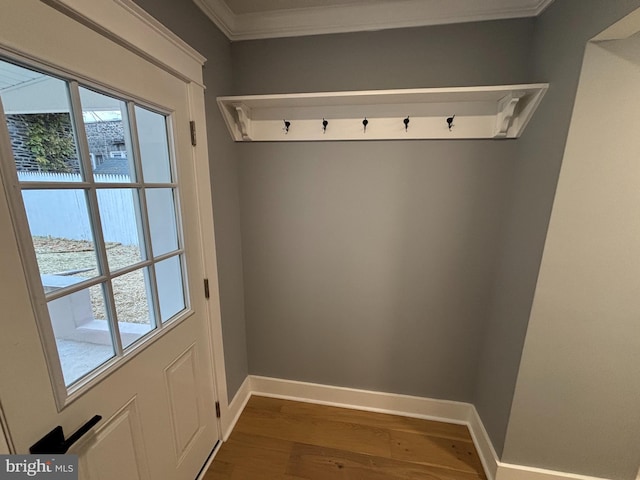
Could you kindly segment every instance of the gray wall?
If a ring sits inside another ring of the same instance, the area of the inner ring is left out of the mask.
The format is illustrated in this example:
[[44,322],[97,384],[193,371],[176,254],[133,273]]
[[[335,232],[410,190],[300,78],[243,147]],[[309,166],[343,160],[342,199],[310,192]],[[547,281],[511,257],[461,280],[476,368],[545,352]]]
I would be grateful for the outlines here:
[[[484,330],[499,235],[518,148],[516,141],[390,142],[240,144],[242,231],[249,370],[253,374],[466,401],[472,400],[481,337]],[[521,83],[530,81],[529,55],[533,19],[349,34],[232,43],[235,94]]]
[[492,85],[511,82],[524,83],[529,81],[530,62],[529,53],[534,19],[488,22],[369,32],[236,42],[232,43],[234,94],[282,93],[349,90]]
[[[519,393],[506,445],[505,438],[543,248],[586,41],[614,21],[640,5],[640,0],[556,0],[540,18],[352,34],[228,43],[188,1],[178,7],[167,2],[137,1],[209,58],[205,72],[219,262],[229,391],[232,395],[247,373],[243,307],[246,311],[249,372],[256,374],[474,402],[503,461],[588,472],[565,450],[551,429],[537,437],[545,452],[529,448],[527,432],[539,419],[521,412],[551,385],[543,381]],[[519,83],[549,81],[552,86],[524,135],[519,141],[298,143],[294,144],[231,144],[213,101],[215,95]],[[576,424],[567,437],[577,453],[586,440]],[[528,347],[525,358],[537,359],[548,353],[543,343]]]
[[238,185],[238,167],[234,145],[230,138],[216,103],[216,96],[230,94],[232,89],[232,74],[230,42],[191,1],[151,0],[134,0],[138,4],[207,58],[204,68],[204,82],[207,88],[205,94],[208,144],[209,148],[219,282],[226,373],[229,399],[233,398],[237,390],[248,374],[244,312],[244,295],[243,288]]
[[[504,457],[522,464],[542,464],[551,468],[613,479],[635,479],[640,463],[640,378],[637,362],[640,343],[638,316],[640,309],[640,218],[636,209],[640,202],[640,143],[637,139],[637,126],[640,122],[640,67],[598,45],[589,44],[586,54],[536,289],[511,414]],[[634,55],[640,50],[640,38],[630,40]]]
[[[639,0],[556,0],[535,22],[533,54],[527,60],[532,62],[533,74],[528,81],[545,81],[551,83],[551,87],[518,144],[519,151],[512,183],[512,192],[508,200],[511,209],[505,226],[488,324],[486,328],[475,396],[475,404],[499,454],[502,453],[516,380],[552,204],[569,125],[586,42],[609,25],[640,5]],[[526,459],[532,464],[537,462],[515,448],[505,460]],[[546,440],[553,445],[553,437]]]

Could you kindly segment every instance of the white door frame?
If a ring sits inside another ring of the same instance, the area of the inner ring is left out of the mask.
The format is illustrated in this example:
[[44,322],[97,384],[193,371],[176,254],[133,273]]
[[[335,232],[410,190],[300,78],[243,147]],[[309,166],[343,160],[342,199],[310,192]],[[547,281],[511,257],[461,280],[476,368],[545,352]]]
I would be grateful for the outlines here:
[[[190,114],[201,132],[206,132],[206,124],[202,67],[206,59],[191,47],[130,0],[41,0],[75,19],[187,83]],[[192,154],[196,173],[196,184],[200,230],[199,242],[203,258],[203,269],[209,280],[211,297],[207,303],[206,319],[209,336],[209,358],[214,370],[214,391],[220,403],[222,419],[227,417],[228,405],[217,272],[208,150],[206,135],[200,135]],[[5,450],[10,451],[11,439],[8,432],[4,431],[0,420],[0,453]],[[26,58],[33,57],[22,50],[19,44],[3,44],[1,48]],[[47,65],[47,58],[37,58],[33,59]]]

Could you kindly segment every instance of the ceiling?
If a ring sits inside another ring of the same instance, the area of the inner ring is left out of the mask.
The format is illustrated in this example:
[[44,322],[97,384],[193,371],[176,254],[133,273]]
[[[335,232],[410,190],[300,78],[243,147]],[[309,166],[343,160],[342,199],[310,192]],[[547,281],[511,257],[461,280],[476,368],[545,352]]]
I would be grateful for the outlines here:
[[231,41],[242,40],[375,30],[478,21],[537,16],[554,0],[193,0],[203,11],[225,34]]

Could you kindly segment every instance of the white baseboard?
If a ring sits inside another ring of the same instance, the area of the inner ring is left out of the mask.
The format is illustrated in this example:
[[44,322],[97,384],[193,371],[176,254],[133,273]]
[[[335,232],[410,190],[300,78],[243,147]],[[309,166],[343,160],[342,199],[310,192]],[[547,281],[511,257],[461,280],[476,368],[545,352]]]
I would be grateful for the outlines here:
[[248,401],[252,393],[251,388],[251,376],[247,376],[236,393],[233,399],[228,405],[222,416],[222,423],[223,442],[227,441]]
[[471,405],[471,413],[469,419],[468,426],[477,451],[480,458],[486,474],[489,480],[497,479],[497,474],[500,463],[499,458],[475,406]]
[[538,468],[515,465],[500,462],[498,468],[497,475],[495,480],[608,480],[601,478],[581,475]]
[[387,413],[426,419],[445,421],[450,423],[467,424],[471,405],[466,403],[395,394],[376,392],[350,388],[330,386],[318,384],[256,376],[251,376],[252,394],[314,403],[383,413]]
[[468,403],[340,387],[251,375],[245,380],[228,407],[227,413],[228,421],[223,423],[224,441],[228,438],[251,395],[256,395],[390,414],[467,425],[488,479],[489,480],[608,480],[604,479],[504,463],[500,461],[486,430],[474,405]]

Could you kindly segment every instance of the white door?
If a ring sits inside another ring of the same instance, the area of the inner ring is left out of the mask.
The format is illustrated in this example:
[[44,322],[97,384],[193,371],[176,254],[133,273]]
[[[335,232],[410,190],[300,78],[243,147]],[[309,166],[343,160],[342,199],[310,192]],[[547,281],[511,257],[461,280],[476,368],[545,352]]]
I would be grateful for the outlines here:
[[210,323],[203,285],[206,266],[203,243],[213,250],[212,228],[200,219],[202,180],[197,178],[189,126],[191,105],[198,101],[188,83],[38,0],[23,0],[3,6],[0,24],[0,265],[0,402],[12,452],[23,453],[58,424],[68,436],[96,414],[103,419],[69,451],[80,455],[80,479],[194,479],[220,437],[215,405],[216,393]]

